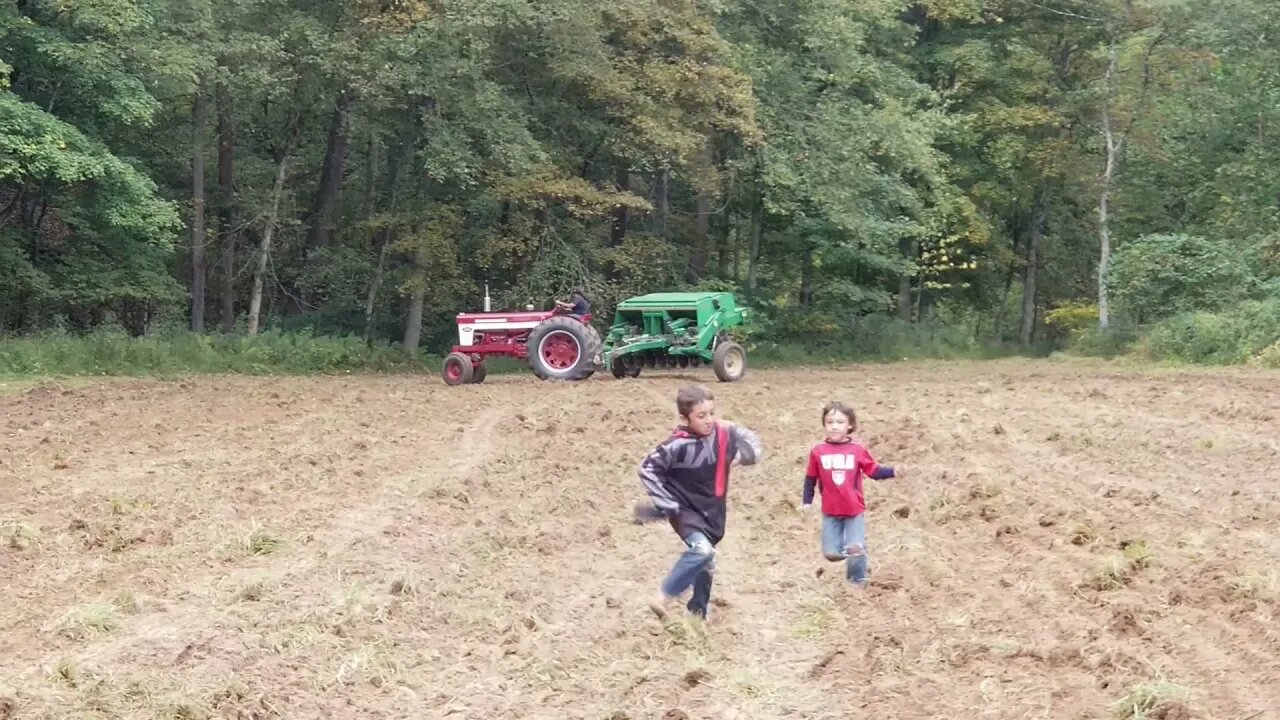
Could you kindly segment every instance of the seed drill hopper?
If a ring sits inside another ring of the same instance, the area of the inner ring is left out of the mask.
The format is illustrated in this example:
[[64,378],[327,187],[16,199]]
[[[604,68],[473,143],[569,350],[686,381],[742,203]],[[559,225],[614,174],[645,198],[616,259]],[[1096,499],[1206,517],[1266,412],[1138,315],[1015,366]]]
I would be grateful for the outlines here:
[[746,321],[747,309],[738,307],[732,292],[691,292],[686,293],[657,293],[633,297],[618,304],[612,326],[605,337],[602,353],[602,364],[617,378],[635,378],[645,368],[686,368],[710,364],[718,380],[725,382],[737,381],[744,375],[746,368],[746,351],[729,337],[728,330]]

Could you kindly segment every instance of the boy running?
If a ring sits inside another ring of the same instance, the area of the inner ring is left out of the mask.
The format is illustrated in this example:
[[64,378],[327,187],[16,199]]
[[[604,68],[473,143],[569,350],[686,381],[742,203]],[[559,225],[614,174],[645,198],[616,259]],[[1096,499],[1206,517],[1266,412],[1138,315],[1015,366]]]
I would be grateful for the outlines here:
[[725,535],[729,467],[734,464],[752,465],[759,462],[763,452],[761,441],[756,433],[740,425],[716,421],[713,395],[703,387],[683,387],[677,394],[676,403],[681,424],[641,462],[639,475],[650,502],[638,504],[635,510],[639,522],[666,519],[684,544],[685,549],[661,585],[659,594],[650,604],[650,609],[660,618],[665,618],[670,605],[692,585],[693,593],[686,607],[691,614],[706,619],[715,565],[715,548]]

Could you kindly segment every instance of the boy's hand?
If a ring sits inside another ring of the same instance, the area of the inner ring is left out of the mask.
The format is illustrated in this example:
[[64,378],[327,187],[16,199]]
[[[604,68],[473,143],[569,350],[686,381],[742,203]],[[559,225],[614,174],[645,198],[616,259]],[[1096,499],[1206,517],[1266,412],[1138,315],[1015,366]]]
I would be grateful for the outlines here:
[[894,470],[894,474],[895,478],[900,479],[904,479],[908,477],[908,472],[906,466],[895,466]]
[[799,507],[800,511],[805,514],[811,514],[813,507],[813,503],[802,503]]
[[665,514],[650,503],[643,501],[635,503],[633,510],[634,518],[637,524],[660,521],[666,518]]

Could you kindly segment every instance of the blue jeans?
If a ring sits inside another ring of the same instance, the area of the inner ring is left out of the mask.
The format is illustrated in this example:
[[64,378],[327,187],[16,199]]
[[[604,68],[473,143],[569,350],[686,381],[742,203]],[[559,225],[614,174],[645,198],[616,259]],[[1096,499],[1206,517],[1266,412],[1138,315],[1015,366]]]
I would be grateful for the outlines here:
[[686,548],[679,557],[661,586],[662,593],[670,597],[677,597],[692,585],[694,591],[686,607],[690,613],[705,618],[707,614],[712,584],[712,578],[715,568],[715,550],[713,545],[703,533],[694,531],[684,541]]
[[868,571],[866,544],[865,514],[860,514],[854,517],[839,517],[823,515],[822,534],[822,546],[824,557],[833,562],[846,561],[846,576],[849,581],[860,586],[866,584]]

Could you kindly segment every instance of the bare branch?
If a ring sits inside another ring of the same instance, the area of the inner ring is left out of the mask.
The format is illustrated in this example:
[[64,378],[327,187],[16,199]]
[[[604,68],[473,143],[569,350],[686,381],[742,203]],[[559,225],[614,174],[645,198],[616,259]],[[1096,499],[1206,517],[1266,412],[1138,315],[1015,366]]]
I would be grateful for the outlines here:
[[1028,4],[1039,9],[1061,16],[1084,20],[1094,23],[1102,24],[1105,23],[1105,19],[1101,18],[1087,16],[1072,12],[1053,8],[1036,2],[1033,0],[1027,0]]

